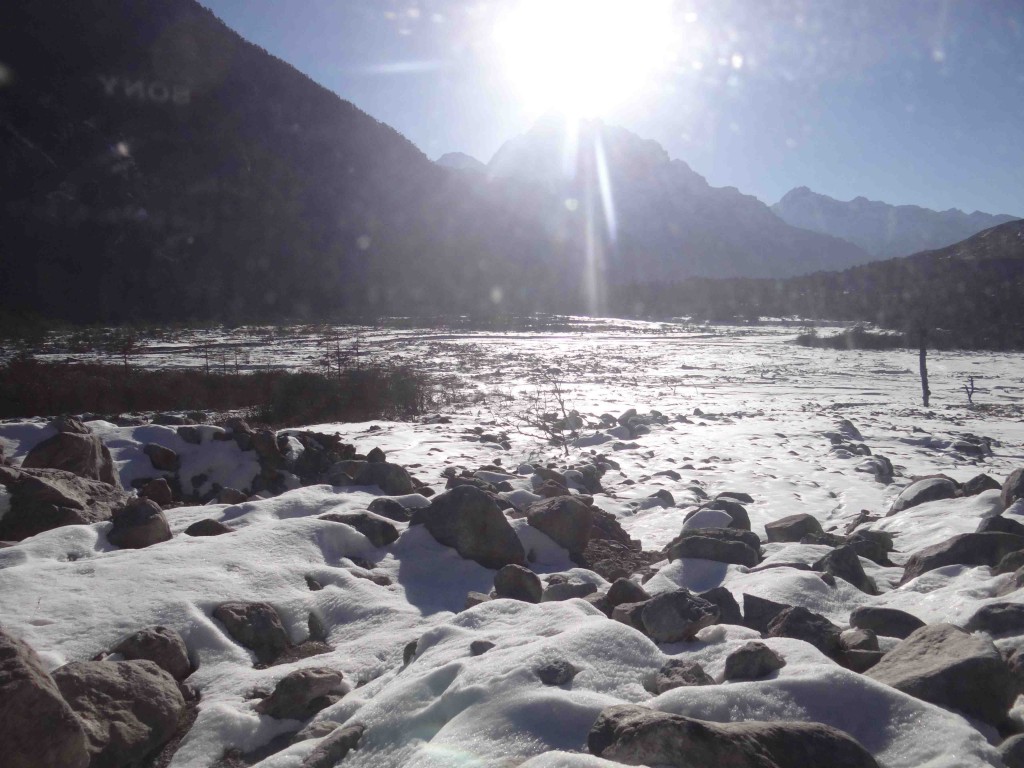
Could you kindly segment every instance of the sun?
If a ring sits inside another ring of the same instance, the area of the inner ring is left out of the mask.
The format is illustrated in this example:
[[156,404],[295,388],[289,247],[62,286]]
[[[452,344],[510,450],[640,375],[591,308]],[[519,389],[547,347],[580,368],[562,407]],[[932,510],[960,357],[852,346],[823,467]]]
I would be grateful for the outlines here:
[[507,78],[528,110],[538,113],[557,111],[571,117],[588,118],[605,116],[609,111],[641,96],[648,91],[653,79],[671,65],[674,30],[671,0],[518,0],[496,23],[494,33],[496,46]]

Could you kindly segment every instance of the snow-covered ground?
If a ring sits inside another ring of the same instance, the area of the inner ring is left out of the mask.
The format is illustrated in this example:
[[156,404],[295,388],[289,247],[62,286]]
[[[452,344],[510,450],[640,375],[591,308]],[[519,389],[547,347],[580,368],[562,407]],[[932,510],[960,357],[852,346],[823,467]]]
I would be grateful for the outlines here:
[[[586,735],[601,709],[615,703],[635,703],[707,720],[803,720],[834,725],[855,737],[887,768],[999,766],[996,731],[842,668],[803,641],[780,638],[766,640],[788,663],[768,680],[676,689],[655,697],[643,685],[671,657],[693,659],[720,680],[727,653],[758,634],[743,627],[709,626],[695,642],[659,645],[580,600],[531,604],[501,599],[463,611],[467,591],[489,592],[495,574],[434,541],[424,527],[406,528],[394,544],[378,549],[348,525],[316,519],[326,512],[365,511],[377,488],[300,487],[268,500],[167,510],[174,539],[142,550],[118,550],[105,540],[109,523],[55,529],[0,551],[0,624],[38,650],[48,668],[94,657],[134,630],[159,623],[181,632],[196,670],[189,680],[202,694],[199,716],[171,765],[209,767],[229,748],[250,752],[305,724],[257,714],[253,696],[295,669],[326,665],[341,670],[356,688],[314,720],[359,723],[368,728],[359,748],[344,759],[345,766],[611,766],[586,752]],[[620,465],[601,479],[607,492],[594,499],[648,549],[659,549],[677,535],[696,496],[688,488],[749,493],[752,529],[764,538],[764,524],[789,515],[809,512],[827,529],[843,530],[863,509],[883,516],[910,477],[942,472],[961,482],[983,472],[1000,481],[1024,463],[1024,368],[1020,354],[931,353],[932,408],[921,408],[916,354],[905,352],[838,352],[795,347],[793,327],[691,329],[663,324],[611,321],[558,333],[449,333],[360,329],[361,353],[453,375],[476,396],[474,403],[442,410],[451,423],[373,423],[312,425],[311,430],[337,433],[364,453],[375,446],[441,493],[444,469],[502,465],[513,475],[526,460],[572,464],[602,452]],[[882,592],[872,597],[840,580],[831,588],[813,573],[789,568],[758,570],[689,558],[662,565],[647,591],[728,589],[810,609],[845,627],[852,609],[865,604],[901,608],[925,621],[963,624],[981,605],[998,600],[1024,603],[1024,592],[996,598],[1011,576],[991,577],[988,567],[947,566],[897,588],[903,571],[860,559]],[[226,442],[183,443],[172,428],[89,424],[111,450],[125,487],[149,471],[141,445],[154,441],[180,452],[185,472],[238,488],[258,469]],[[226,600],[266,601],[277,608],[293,641],[305,640],[310,613],[324,623],[333,652],[259,670],[251,654],[228,637],[210,613]],[[617,439],[613,430],[590,430],[568,455],[515,428],[524,393],[545,390],[558,381],[568,405],[596,422],[600,414],[658,410],[669,420],[634,439]],[[972,497],[930,502],[867,526],[895,534],[896,564],[914,551],[976,529],[980,519],[998,513],[998,490]],[[539,574],[568,572],[603,584],[599,576],[574,569],[565,550],[519,519],[513,523]],[[898,475],[885,485],[863,466],[865,457],[833,452],[828,437],[841,418],[852,421],[873,453],[889,457]],[[0,423],[0,443],[16,463],[52,431],[41,422]],[[830,550],[821,545],[767,544],[768,562],[812,563]],[[543,686],[534,673],[540,663],[562,659],[582,670],[568,685]],[[298,766],[318,741],[300,741],[258,763],[267,768]],[[236,529],[231,535],[203,539],[179,535],[191,523],[211,516]],[[196,353],[142,352],[137,362],[156,365],[202,364]],[[966,434],[991,438],[992,456],[970,459],[953,445]],[[315,354],[315,346],[284,342],[259,354],[301,357]],[[476,429],[508,433],[510,448],[479,439]],[[511,482],[519,496],[532,490],[533,477],[524,473]],[[648,498],[662,488],[674,495],[675,506],[660,506]],[[969,375],[976,379],[975,407],[961,390]],[[481,656],[470,655],[474,639],[496,644]],[[415,659],[404,665],[403,649],[418,640]],[[417,495],[403,500],[410,506],[427,503]],[[307,576],[325,587],[311,592]]]

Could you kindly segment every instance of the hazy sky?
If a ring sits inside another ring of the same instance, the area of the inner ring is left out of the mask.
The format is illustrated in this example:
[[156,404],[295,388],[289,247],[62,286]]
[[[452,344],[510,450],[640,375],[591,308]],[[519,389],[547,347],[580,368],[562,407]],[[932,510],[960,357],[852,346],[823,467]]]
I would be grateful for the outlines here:
[[[734,186],[771,204],[791,188],[802,185],[843,200],[860,195],[893,203],[1024,215],[1024,0],[554,0],[293,0],[200,0],[232,28],[406,136],[433,159],[449,151],[463,151],[487,162],[504,141],[529,127],[560,84],[577,77],[584,81],[572,93],[610,94],[599,116],[658,142],[717,186]],[[604,28],[588,22],[587,3],[604,3]],[[550,51],[553,41],[566,40],[562,59]],[[584,59],[585,72],[573,71],[571,58]],[[610,26],[619,37],[605,39]]]

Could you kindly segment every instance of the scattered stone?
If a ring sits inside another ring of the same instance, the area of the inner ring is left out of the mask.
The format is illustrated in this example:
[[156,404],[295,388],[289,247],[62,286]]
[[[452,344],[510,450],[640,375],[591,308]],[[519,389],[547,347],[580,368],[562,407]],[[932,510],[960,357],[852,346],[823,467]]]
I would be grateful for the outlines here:
[[153,501],[162,507],[172,505],[174,500],[172,489],[165,478],[161,477],[150,480],[139,491],[140,495]]
[[739,605],[730,590],[722,585],[703,592],[699,595],[702,599],[706,600],[719,608],[719,619],[717,623],[735,625],[742,625],[743,621]]
[[729,528],[740,530],[751,531],[749,515],[741,503],[730,498],[719,495],[716,499],[704,505],[701,509],[707,509],[725,512],[733,520]]
[[840,649],[840,628],[824,617],[800,606],[794,606],[784,610],[772,619],[768,626],[767,637],[786,637],[806,641],[828,656],[834,656]]
[[614,581],[608,591],[606,597],[607,605],[611,608],[626,603],[644,602],[652,597],[639,584],[627,578],[622,577]]
[[581,671],[569,662],[564,660],[555,660],[546,663],[536,669],[536,673],[541,682],[545,685],[554,686],[559,686],[564,685],[572,681],[575,676]]
[[390,521],[367,512],[360,512],[356,513],[329,513],[320,515],[318,519],[349,525],[367,538],[373,546],[379,548],[387,546],[397,540],[399,536],[398,530]]
[[41,532],[66,525],[90,524],[109,520],[114,509],[123,506],[129,498],[122,490],[104,482],[83,478],[66,471],[50,469],[28,469],[0,466],[0,482],[10,494],[9,509],[0,519],[0,540],[18,541]]
[[972,635],[950,624],[932,624],[918,629],[885,655],[866,675],[915,697],[949,709],[953,709],[996,726],[1004,722],[1018,692],[1009,669],[991,640],[983,635]]
[[66,471],[83,478],[99,481],[120,488],[120,483],[115,470],[110,452],[93,432],[76,418],[60,418],[51,423],[59,432],[34,446],[24,458],[21,465],[22,469],[54,469]]
[[233,529],[218,521],[210,518],[197,521],[184,530],[185,534],[193,537],[214,536],[225,534],[233,532]]
[[717,494],[716,499],[727,499],[736,501],[745,504],[751,504],[755,502],[751,495],[744,492],[730,491],[724,491]]
[[765,524],[765,530],[768,542],[798,542],[809,534],[820,534],[824,532],[819,521],[810,514],[796,514]]
[[988,490],[1001,490],[1001,486],[999,482],[986,474],[982,473],[973,477],[962,485],[962,492],[965,497],[974,496]]
[[280,680],[271,694],[256,705],[256,711],[275,718],[305,720],[339,700],[352,689],[344,682],[342,672],[323,667],[317,667],[293,671]]
[[681,687],[711,685],[715,684],[714,679],[704,671],[699,663],[673,658],[668,661],[661,667],[652,681],[646,687],[652,694],[659,695],[669,690]]
[[783,611],[791,606],[744,593],[742,597],[743,603],[743,624],[748,627],[764,634],[767,633],[770,622]]
[[996,566],[1003,557],[1009,553],[1024,549],[1024,537],[1003,533],[974,533],[954,536],[943,542],[913,553],[906,563],[901,585],[926,572],[949,565],[958,564],[972,566]]
[[495,643],[487,640],[473,640],[470,645],[470,652],[471,656],[478,656],[487,652],[495,647]]
[[846,539],[846,543],[852,547],[859,556],[870,560],[880,565],[887,566],[891,565],[887,554],[893,550],[893,538],[891,532],[868,530],[860,530],[849,534]]
[[999,575],[1007,573],[1012,573],[1024,567],[1024,549],[1006,554],[992,570],[993,575]]
[[702,629],[718,622],[719,608],[708,601],[694,595],[687,590],[681,589],[658,595],[644,603],[641,615],[644,631],[655,642],[669,643],[690,640]]
[[464,611],[481,604],[490,601],[491,599],[489,595],[475,591],[468,592],[464,607]]
[[499,569],[495,574],[494,587],[496,597],[513,599],[531,603],[540,603],[544,589],[538,576],[528,568],[514,564],[509,564]]
[[939,500],[956,498],[960,492],[959,484],[950,478],[939,475],[920,479],[912,483],[901,492],[894,502],[887,515],[890,516],[924,503]]
[[760,561],[759,553],[740,540],[731,540],[715,535],[697,535],[696,531],[707,533],[710,529],[697,529],[693,531],[687,531],[686,535],[669,544],[668,557],[670,561],[682,558],[697,558],[752,567],[756,566]]
[[138,497],[128,500],[126,505],[113,513],[112,520],[113,525],[107,533],[107,540],[115,546],[122,548],[140,549],[172,539],[168,522],[159,505],[149,499]]
[[1006,739],[999,747],[999,752],[1005,767],[1006,768],[1024,768],[1024,735],[1019,734]]
[[57,669],[52,676],[62,696],[84,725],[91,768],[133,766],[172,737],[177,729],[179,718],[186,705],[175,679],[151,660],[73,662]]
[[[525,565],[525,554],[522,545],[508,521],[491,496],[472,486],[463,486],[445,492],[433,498],[428,507],[417,509],[413,515],[409,525],[423,524],[439,543],[453,548],[464,558],[473,560],[486,568],[497,569],[509,564]],[[388,466],[380,464],[373,466]]]
[[649,601],[643,601],[641,602],[620,604],[612,609],[611,616],[612,620],[617,621],[633,628],[642,633],[646,632],[643,620],[643,610]]
[[86,768],[90,762],[85,729],[82,722],[63,698],[38,656],[27,644],[0,629],[0,742],[3,754],[2,761],[7,768]]
[[993,635],[1010,633],[1019,634],[1024,631],[1024,604],[1010,603],[991,603],[979,608],[967,622],[963,628],[969,632],[983,631]]
[[243,503],[249,499],[248,495],[244,492],[234,488],[228,487],[222,487],[217,492],[215,499],[218,504],[234,505]]
[[393,499],[381,497],[373,500],[368,506],[368,511],[396,522],[407,522],[411,519],[412,513],[399,502]]
[[983,519],[976,530],[976,533],[988,533],[993,532],[1013,534],[1013,535],[1024,537],[1024,525],[1011,518],[1001,515],[996,516]]
[[925,622],[909,613],[897,609],[882,607],[862,606],[857,608],[852,612],[849,620],[852,627],[871,631],[880,636],[904,639],[921,627],[925,626]]
[[527,510],[527,520],[530,526],[539,530],[572,554],[580,554],[586,549],[590,539],[593,516],[592,508],[573,496],[560,496],[533,503]]
[[724,680],[751,680],[760,679],[782,668],[786,663],[783,657],[762,642],[751,641],[736,649],[727,656],[725,663]]
[[876,633],[870,629],[856,628],[851,628],[842,632],[840,636],[840,643],[844,651],[879,651],[879,645]]
[[214,617],[223,623],[229,635],[240,644],[253,651],[258,662],[262,664],[271,664],[291,647],[291,643],[275,608],[266,602],[228,602],[220,605],[213,612]]
[[365,730],[365,726],[357,724],[336,729],[303,760],[300,768],[334,768],[352,750],[356,748]]
[[1009,475],[1002,485],[1000,501],[1004,511],[1019,499],[1024,498],[1024,467],[1015,470]]
[[171,449],[155,443],[148,443],[143,447],[142,452],[149,457],[152,467],[158,471],[171,472],[176,472],[180,469],[181,461],[177,453]]
[[138,631],[126,637],[111,649],[112,653],[120,654],[125,660],[148,660],[155,663],[177,680],[182,681],[192,673],[186,645],[178,632],[163,626],[153,626]]
[[541,602],[561,601],[580,598],[585,598],[597,592],[597,585],[589,582],[575,581],[558,581],[554,582],[550,581],[543,591]]
[[856,551],[851,545],[843,545],[831,551],[812,566],[814,570],[830,574],[851,584],[861,591],[871,595],[877,594],[877,588],[873,580],[864,571]]
[[588,736],[588,748],[592,754],[616,762],[632,765],[651,765],[690,768],[697,766],[718,766],[732,768],[803,768],[807,766],[828,766],[832,768],[878,768],[878,764],[860,744],[842,731],[823,724],[785,721],[775,722],[746,721],[731,723],[714,723],[627,704],[603,709]]

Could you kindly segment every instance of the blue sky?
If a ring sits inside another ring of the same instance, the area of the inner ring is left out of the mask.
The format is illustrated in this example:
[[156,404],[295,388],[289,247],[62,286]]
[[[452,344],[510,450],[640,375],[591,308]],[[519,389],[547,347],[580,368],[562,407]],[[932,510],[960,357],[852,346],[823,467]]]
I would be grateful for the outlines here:
[[[672,157],[683,159],[716,186],[733,186],[770,204],[798,185],[844,200],[860,195],[892,203],[1024,215],[1024,0],[679,0],[673,3],[673,63],[637,82],[638,96],[606,109],[600,117],[661,143]],[[451,151],[463,151],[487,162],[504,141],[527,129],[538,116],[497,51],[494,31],[499,19],[524,0],[294,0],[200,0],[233,29],[405,135],[432,159]],[[623,13],[657,0],[622,0]]]

